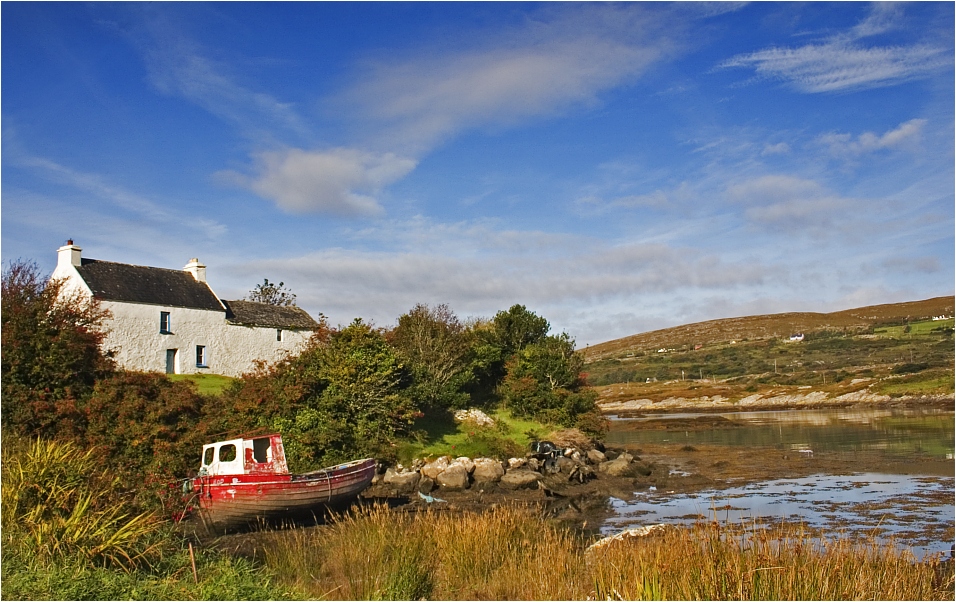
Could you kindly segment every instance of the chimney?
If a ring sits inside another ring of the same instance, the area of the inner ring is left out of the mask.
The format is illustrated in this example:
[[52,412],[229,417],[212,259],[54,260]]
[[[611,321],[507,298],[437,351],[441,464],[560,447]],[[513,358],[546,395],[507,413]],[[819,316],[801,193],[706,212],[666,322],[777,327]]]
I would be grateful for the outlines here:
[[183,269],[188,272],[199,282],[206,283],[206,266],[199,262],[198,258],[192,258],[188,264]]
[[68,239],[66,245],[58,248],[58,257],[57,262],[58,268],[64,268],[71,265],[77,267],[81,265],[81,253],[82,249],[74,244],[73,239]]

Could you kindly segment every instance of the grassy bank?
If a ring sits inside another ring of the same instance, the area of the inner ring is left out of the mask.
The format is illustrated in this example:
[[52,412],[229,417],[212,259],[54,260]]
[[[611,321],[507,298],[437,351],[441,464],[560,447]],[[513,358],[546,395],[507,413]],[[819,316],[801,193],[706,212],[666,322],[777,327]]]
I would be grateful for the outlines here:
[[227,376],[212,374],[171,374],[166,376],[172,381],[189,381],[195,384],[199,393],[207,395],[220,395],[226,387],[233,383],[236,379]]
[[669,528],[653,536],[612,543],[589,551],[581,539],[526,509],[498,508],[485,513],[444,513],[398,514],[379,509],[345,519],[326,528],[259,533],[256,544],[268,569],[286,586],[312,599],[638,599],[952,599],[952,571],[935,560],[917,564],[909,553],[875,545],[859,547],[842,540],[816,540],[798,528],[781,528],[773,533],[732,531],[714,523],[702,523],[690,528]]
[[495,457],[504,459],[515,456],[523,456],[532,440],[544,437],[552,431],[561,429],[560,426],[543,424],[539,422],[514,417],[508,410],[499,409],[487,412],[495,421],[495,425],[481,427],[471,423],[456,423],[450,412],[433,412],[419,419],[412,428],[412,436],[400,444],[398,454],[400,462],[409,462],[415,458],[432,458],[442,456]]

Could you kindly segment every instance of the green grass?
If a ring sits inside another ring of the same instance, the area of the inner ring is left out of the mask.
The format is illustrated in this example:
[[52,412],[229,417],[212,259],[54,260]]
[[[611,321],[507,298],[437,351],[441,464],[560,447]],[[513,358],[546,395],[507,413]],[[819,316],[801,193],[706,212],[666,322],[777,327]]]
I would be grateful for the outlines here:
[[443,455],[477,457],[497,457],[501,459],[524,454],[533,439],[543,437],[560,427],[514,417],[506,410],[497,410],[488,414],[498,423],[493,427],[480,427],[467,423],[456,424],[450,414],[434,414],[423,417],[413,427],[414,439],[401,443],[398,453],[400,461],[408,462],[415,458],[438,457]]
[[952,371],[936,370],[927,370],[911,375],[894,379],[888,379],[877,384],[871,389],[875,392],[891,396],[912,395],[945,395],[954,393],[954,377]]
[[[935,331],[954,328],[954,319],[936,321],[930,320],[911,323],[907,325],[888,326],[874,329],[874,334],[892,338],[912,337],[931,334]],[[905,329],[909,327],[908,331]]]
[[190,381],[195,383],[199,393],[207,395],[219,395],[236,379],[226,376],[211,374],[172,374],[167,377],[173,381]]

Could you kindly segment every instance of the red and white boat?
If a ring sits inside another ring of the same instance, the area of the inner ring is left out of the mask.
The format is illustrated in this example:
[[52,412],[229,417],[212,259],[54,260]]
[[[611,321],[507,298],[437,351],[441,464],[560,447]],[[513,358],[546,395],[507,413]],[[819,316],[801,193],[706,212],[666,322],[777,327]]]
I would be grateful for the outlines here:
[[192,493],[196,494],[200,508],[200,515],[207,525],[219,529],[233,527],[263,519],[306,517],[320,513],[325,508],[345,505],[355,499],[370,483],[375,473],[376,463],[375,459],[363,459],[303,474],[289,474],[282,441],[280,434],[270,434],[247,439],[240,438],[204,445],[199,475],[190,480]]

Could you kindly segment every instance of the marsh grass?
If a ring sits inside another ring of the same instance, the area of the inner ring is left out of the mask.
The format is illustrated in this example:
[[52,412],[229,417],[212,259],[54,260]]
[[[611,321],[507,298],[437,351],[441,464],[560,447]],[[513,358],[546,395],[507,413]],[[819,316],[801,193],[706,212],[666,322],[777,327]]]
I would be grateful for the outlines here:
[[69,443],[39,440],[29,442],[8,438],[5,443],[2,470],[2,537],[0,573],[3,582],[2,599],[101,600],[126,599],[271,599],[295,597],[287,590],[277,588],[268,572],[247,559],[230,557],[212,548],[196,551],[198,582],[194,580],[191,561],[184,538],[167,522],[152,514],[135,511],[120,482],[102,469],[95,451],[84,451]]
[[42,563],[51,559],[72,556],[82,557],[91,563],[122,568],[134,568],[147,560],[157,544],[154,536],[162,523],[151,513],[135,513],[123,500],[118,481],[99,471],[94,451],[83,451],[70,443],[36,440],[27,445],[19,445],[15,451],[8,448],[2,471],[2,521],[4,544],[28,549],[36,562]]
[[319,599],[721,599],[952,599],[952,569],[935,558],[918,564],[910,554],[882,544],[855,545],[846,540],[820,538],[797,527],[777,526],[771,531],[726,526],[703,522],[688,528],[670,528],[657,535],[616,542],[589,550],[585,541],[531,510],[500,506],[483,513],[447,512],[396,513],[380,508],[362,511],[322,528],[264,532],[258,535],[265,565],[284,584],[307,597]]

